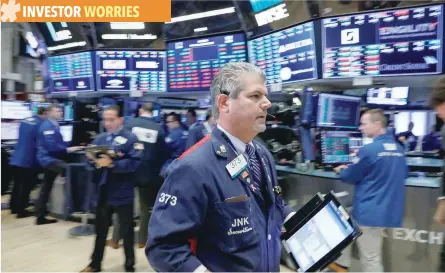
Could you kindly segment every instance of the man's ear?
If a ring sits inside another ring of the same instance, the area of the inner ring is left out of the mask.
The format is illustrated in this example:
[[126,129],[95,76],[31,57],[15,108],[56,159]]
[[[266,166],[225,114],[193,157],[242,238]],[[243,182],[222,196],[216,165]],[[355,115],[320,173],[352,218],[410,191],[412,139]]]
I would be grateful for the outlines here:
[[220,95],[219,95],[217,100],[218,108],[220,113],[228,113],[229,109],[229,96],[222,94]]

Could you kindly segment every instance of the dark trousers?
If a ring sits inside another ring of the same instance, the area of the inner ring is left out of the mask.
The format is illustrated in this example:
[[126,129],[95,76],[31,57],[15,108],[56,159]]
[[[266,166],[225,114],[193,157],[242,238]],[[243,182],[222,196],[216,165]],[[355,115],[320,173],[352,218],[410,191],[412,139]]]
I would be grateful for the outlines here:
[[106,196],[106,188],[102,186],[98,205],[96,209],[96,219],[95,224],[96,236],[94,250],[91,259],[92,260],[89,266],[95,269],[101,270],[101,263],[103,259],[107,236],[110,225],[113,212],[117,213],[120,228],[119,232],[123,237],[124,250],[126,258],[124,267],[128,271],[134,271],[135,258],[134,249],[134,240],[133,217],[133,204],[113,206],[108,203]]
[[14,167],[13,173],[14,181],[10,202],[10,208],[12,213],[16,213],[20,214],[24,213],[28,205],[29,201],[29,197],[31,190],[35,185],[37,180],[38,170],[33,168]]
[[44,176],[43,183],[41,187],[37,204],[36,216],[39,218],[45,217],[47,213],[47,205],[53,185],[55,178],[60,174],[65,173],[66,163],[60,160],[59,160],[45,168],[44,172]]
[[[162,185],[158,183],[154,184],[155,183],[142,187],[138,186],[139,208],[139,212],[140,222],[138,235],[137,242],[140,244],[144,244],[147,242],[148,234],[148,225],[152,212],[157,196],[159,190]],[[113,227],[113,241],[117,245],[122,237],[120,233],[120,228],[119,223]]]

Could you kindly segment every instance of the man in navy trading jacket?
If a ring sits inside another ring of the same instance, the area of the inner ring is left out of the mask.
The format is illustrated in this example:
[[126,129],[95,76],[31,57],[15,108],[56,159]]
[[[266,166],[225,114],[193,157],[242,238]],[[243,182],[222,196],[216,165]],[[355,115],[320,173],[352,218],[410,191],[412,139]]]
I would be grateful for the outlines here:
[[362,236],[357,240],[363,272],[383,272],[382,257],[382,245],[383,239],[382,232],[383,228],[394,228],[402,226],[405,202],[405,180],[408,175],[408,168],[403,148],[395,139],[392,133],[386,131],[387,119],[381,109],[372,109],[362,114],[360,129],[365,137],[373,138],[373,142],[360,148],[349,166],[342,165],[334,169],[339,175],[343,182],[355,185],[355,193],[353,201],[353,216],[363,232]]
[[211,134],[212,131],[215,125],[215,121],[212,114],[212,110],[211,109],[207,111],[206,117],[206,121],[193,127],[189,129],[189,133],[187,141],[186,146],[187,149],[191,147],[197,143],[206,136]]
[[138,188],[140,205],[140,224],[138,240],[138,245],[141,249],[146,246],[149,217],[155,202],[158,191],[162,184],[162,179],[160,176],[160,170],[167,157],[165,145],[165,136],[160,124],[156,123],[152,120],[153,116],[153,104],[147,103],[140,108],[139,112],[140,116],[137,118],[131,119],[125,124],[125,128],[132,131],[138,138],[140,142],[144,144],[144,150],[140,165],[135,174],[136,184]]
[[38,107],[37,115],[25,119],[20,123],[18,140],[15,146],[13,154],[10,160],[10,165],[14,167],[14,183],[10,203],[11,213],[13,214],[17,213],[17,218],[24,218],[32,215],[32,212],[26,210],[29,200],[29,195],[32,188],[37,180],[38,170],[40,166],[37,160],[37,135],[40,125],[44,121],[46,113],[46,109],[42,107]]
[[56,219],[49,219],[45,218],[46,212],[47,214],[46,208],[53,185],[54,181],[58,174],[64,173],[66,166],[65,160],[68,153],[74,152],[79,150],[83,147],[77,146],[69,147],[64,141],[57,121],[61,119],[63,114],[61,106],[56,104],[52,104],[47,109],[47,117],[48,119],[41,124],[39,130],[37,137],[37,158],[40,165],[45,168],[43,184],[40,191],[39,196],[36,213],[37,218],[36,223],[38,225],[56,223]]
[[253,140],[256,135],[266,129],[265,125],[267,110],[271,105],[268,99],[264,73],[252,64],[235,62],[225,65],[214,79],[211,88],[213,111],[218,124],[211,134],[187,151],[169,167],[167,178],[160,190],[149,226],[149,232],[146,254],[151,265],[156,271],[185,271],[189,272],[220,271],[246,271],[275,272],[279,271],[280,250],[280,234],[285,219],[291,216],[293,211],[284,202],[280,195],[273,158],[266,148]]
[[113,151],[112,154],[96,156],[87,155],[91,161],[89,166],[93,173],[93,183],[98,184],[98,200],[93,201],[96,206],[96,227],[95,225],[96,236],[94,250],[91,258],[91,262],[82,272],[96,272],[101,271],[101,267],[108,230],[111,223],[111,217],[113,212],[117,212],[120,229],[120,233],[123,237],[126,260],[124,265],[127,272],[134,272],[135,257],[134,252],[133,209],[134,191],[135,181],[133,174],[138,167],[144,148],[144,144],[140,143],[135,135],[122,127],[124,118],[120,115],[120,109],[116,104],[105,108],[103,115],[103,120],[104,126],[107,132],[101,134],[95,138],[92,145],[103,146],[107,146]]
[[188,131],[183,128],[180,122],[180,117],[176,112],[172,112],[167,115],[165,123],[168,129],[168,134],[165,140],[167,151],[169,158],[166,162],[162,168],[162,176],[165,176],[165,172],[169,165],[176,159],[185,151],[186,147],[186,143],[188,136]]

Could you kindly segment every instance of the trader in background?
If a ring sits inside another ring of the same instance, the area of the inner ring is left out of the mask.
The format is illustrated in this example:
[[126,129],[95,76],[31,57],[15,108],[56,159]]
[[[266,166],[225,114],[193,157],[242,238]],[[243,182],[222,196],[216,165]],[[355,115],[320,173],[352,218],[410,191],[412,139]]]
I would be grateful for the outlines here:
[[165,143],[165,136],[160,124],[156,123],[152,120],[153,116],[153,105],[150,103],[145,103],[139,110],[139,117],[129,120],[124,127],[137,136],[139,141],[144,144],[144,150],[140,165],[135,174],[136,184],[138,188],[140,207],[140,222],[138,242],[139,248],[144,248],[147,240],[148,224],[150,215],[156,199],[157,194],[162,184],[163,180],[160,176],[160,171],[161,167],[167,159]]
[[429,134],[425,135],[422,139],[422,151],[437,151],[441,149],[442,140],[441,137],[440,132],[436,132],[436,127],[437,126],[433,125]]
[[[445,123],[445,76],[442,76],[436,84],[430,97],[430,105],[436,112],[438,117],[442,119]],[[435,222],[445,227],[445,175],[442,178],[442,195],[437,200],[437,206],[436,211],[434,217]],[[442,248],[439,272],[445,272],[445,240]],[[445,149],[445,135],[442,135],[443,144],[443,149]],[[444,132],[444,130],[441,131]]]
[[197,143],[206,136],[211,134],[212,131],[216,123],[213,117],[212,111],[210,108],[207,112],[206,117],[206,121],[190,129],[189,130],[189,134],[186,145],[186,149],[187,149],[191,147]]
[[36,225],[48,224],[58,222],[54,219],[49,219],[45,218],[47,211],[47,204],[56,176],[65,172],[66,164],[64,160],[66,160],[66,154],[77,151],[84,148],[80,146],[68,147],[64,141],[57,121],[61,119],[63,114],[61,106],[57,104],[52,104],[47,109],[47,119],[40,126],[37,136],[37,158],[39,163],[44,169],[44,177],[38,200],[36,214]]
[[414,127],[414,123],[412,122],[410,122],[408,126],[408,131],[397,134],[397,139],[399,142],[401,144],[410,151],[414,151],[415,150],[417,145],[418,137],[414,135],[412,131]]
[[140,160],[143,155],[144,145],[138,141],[137,137],[128,130],[123,128],[123,123],[124,119],[120,114],[120,110],[117,105],[113,105],[106,108],[103,115],[103,122],[106,132],[101,134],[95,138],[91,145],[106,146],[113,150],[115,155],[114,157],[105,154],[101,155],[97,158],[87,153],[90,161],[88,167],[93,173],[93,183],[97,184],[98,188],[98,195],[93,202],[96,206],[96,224],[95,228],[96,234],[94,250],[91,259],[91,263],[82,272],[96,272],[101,271],[101,265],[103,258],[105,245],[109,227],[111,223],[111,217],[113,212],[117,212],[120,229],[119,233],[123,236],[124,244],[124,248],[126,259],[124,267],[127,272],[134,272],[135,257],[134,249],[133,211],[134,189],[135,184],[134,173],[139,166]]
[[162,170],[162,176],[165,177],[165,173],[169,165],[176,159],[185,151],[186,147],[186,143],[188,136],[188,132],[181,125],[180,121],[180,117],[176,112],[172,112],[167,115],[165,123],[168,129],[168,134],[165,139],[167,150],[169,157],[165,164],[163,165]]
[[156,271],[201,272],[208,270],[214,272],[239,272],[243,271],[278,272],[280,259],[280,235],[284,221],[293,211],[285,205],[279,193],[274,160],[266,148],[253,140],[256,135],[266,129],[266,120],[267,110],[271,104],[267,97],[264,72],[250,63],[231,62],[225,65],[213,80],[211,88],[213,111],[218,124],[211,134],[188,151],[172,164],[168,171],[168,176],[159,193],[149,225],[149,233],[146,254],[151,265]]
[[197,115],[195,110],[193,109],[188,109],[187,114],[187,122],[188,130],[190,130],[194,128],[195,126],[199,125],[199,122],[197,120]]
[[382,255],[382,244],[383,240],[382,233],[383,228],[392,228],[401,227],[404,214],[405,196],[405,180],[408,175],[408,169],[403,147],[395,140],[392,134],[386,131],[387,120],[382,110],[374,109],[366,112],[361,118],[360,129],[364,136],[373,138],[373,142],[360,148],[353,160],[353,164],[348,166],[342,165],[334,169],[339,175],[343,182],[355,185],[355,193],[353,201],[353,216],[364,234],[357,240],[363,272],[383,272]]
[[17,214],[17,218],[23,218],[33,215],[30,211],[26,210],[29,200],[29,195],[32,188],[36,183],[39,169],[40,166],[37,160],[37,135],[40,126],[46,117],[46,109],[43,107],[39,107],[35,116],[25,119],[20,123],[18,140],[15,146],[13,154],[10,160],[10,165],[14,167],[13,171],[14,181],[10,202],[11,214]]

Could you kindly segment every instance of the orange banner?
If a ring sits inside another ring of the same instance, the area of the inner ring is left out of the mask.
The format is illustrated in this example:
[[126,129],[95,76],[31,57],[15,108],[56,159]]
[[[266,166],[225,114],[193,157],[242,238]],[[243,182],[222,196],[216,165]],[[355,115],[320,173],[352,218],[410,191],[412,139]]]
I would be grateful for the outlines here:
[[171,0],[1,0],[1,21],[4,22],[170,22],[171,18]]

